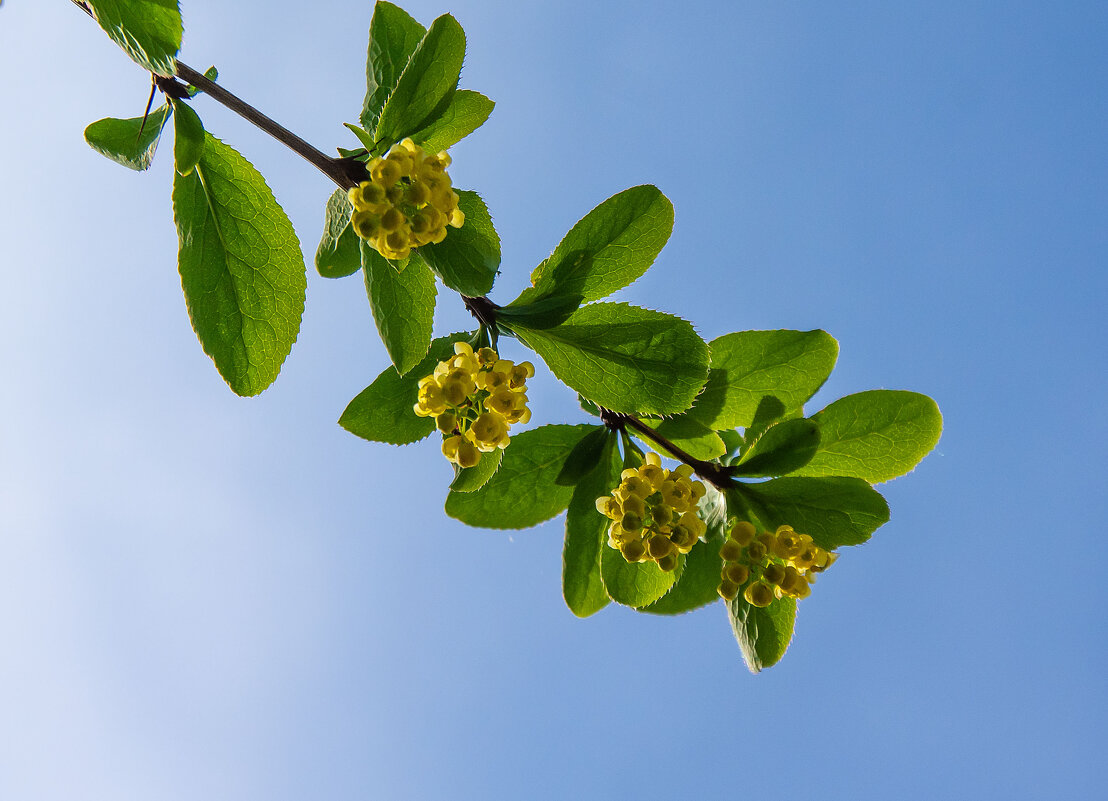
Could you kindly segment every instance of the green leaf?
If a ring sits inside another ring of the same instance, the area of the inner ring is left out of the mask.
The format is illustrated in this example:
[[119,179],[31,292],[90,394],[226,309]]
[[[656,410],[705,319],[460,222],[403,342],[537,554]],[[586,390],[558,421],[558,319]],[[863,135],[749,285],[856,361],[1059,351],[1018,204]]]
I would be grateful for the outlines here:
[[942,429],[942,416],[934,400],[919,393],[891,390],[873,390],[847,396],[834,402],[812,417],[820,426],[822,437],[818,452],[796,475],[819,476],[847,476],[860,478],[872,483],[885,482],[910,471],[937,445]]
[[113,161],[136,171],[143,171],[149,168],[170,112],[169,105],[163,105],[145,118],[122,119],[106,118],[90,124],[85,130],[84,135],[87,143],[95,150]]
[[649,268],[668,240],[672,230],[674,216],[672,204],[655,186],[646,185],[629,188],[601,203],[573,227],[550,256],[533,271],[531,278],[533,287],[525,291],[512,305],[531,303],[542,297],[559,296],[575,298],[581,303],[600,299],[633,282]]
[[405,269],[399,272],[365,241],[360,241],[360,250],[366,287],[377,329],[389,355],[398,372],[404,375],[424,358],[431,342],[436,293],[434,276],[423,260],[413,253]]
[[470,468],[457,468],[455,477],[449,488],[452,492],[473,492],[485,485],[496,472],[501,462],[504,451],[498,448],[494,451],[481,454],[478,464]]
[[[205,70],[203,74],[209,81],[216,82],[218,78],[218,71],[214,65]],[[186,89],[188,96],[192,98],[203,92],[196,87],[189,85]]]
[[820,443],[820,427],[813,420],[802,418],[781,422],[767,429],[743,455],[732,471],[733,475],[752,477],[780,476],[797,470],[810,462]]
[[[596,499],[608,494],[620,481],[621,464],[613,436],[604,436],[600,450],[593,462],[592,467],[580,480],[573,492],[566,515],[566,529],[563,553],[563,596],[568,607],[578,617],[587,617],[605,607],[610,602],[601,575],[601,554],[606,547],[607,531],[611,521],[596,509]],[[582,444],[594,437],[595,431],[583,439]]]
[[174,128],[175,132],[174,149],[175,171],[181,175],[188,175],[195,167],[202,155],[204,146],[204,127],[198,115],[185,101],[171,100],[174,112]]
[[297,337],[304,306],[306,281],[304,259],[293,227],[261,175],[239,152],[207,133],[203,153],[195,169],[187,176],[175,175],[172,201],[179,235],[179,268],[190,318],[202,346],[234,393],[245,396],[259,394],[275,380]]
[[618,603],[637,609],[651,605],[671,590],[677,580],[685,560],[684,556],[679,557],[678,568],[673,571],[664,571],[653,561],[629,563],[618,550],[609,546],[605,538],[601,554],[601,575],[607,592],[610,598]]
[[358,126],[348,123],[343,123],[344,127],[352,132],[367,151],[372,151],[375,145],[375,139],[372,133]]
[[166,77],[173,77],[176,72],[176,55],[181,45],[183,27],[177,0],[84,0],[100,27],[136,62],[145,69]]
[[367,61],[367,90],[360,119],[362,127],[371,131],[375,131],[383,107],[394,90],[401,75],[426,32],[423,26],[400,8],[390,3],[379,0],[375,6],[370,28]]
[[730,622],[744,659],[751,672],[756,673],[779,662],[790,644],[793,634],[796,612],[796,600],[790,597],[780,599],[763,608],[755,607],[745,601],[741,593],[726,605]]
[[500,241],[485,203],[476,192],[459,190],[459,207],[465,215],[464,225],[459,229],[449,228],[445,239],[441,243],[424,245],[417,250],[446,286],[466,296],[474,297],[486,295],[492,287],[495,276],[500,264]]
[[[643,421],[663,437],[695,458],[705,460],[713,459],[724,454],[726,449],[720,435],[685,414],[661,420],[647,420]],[[673,458],[680,458],[649,438],[644,438],[632,429],[631,433],[650,447]]]
[[559,326],[543,330],[530,329],[517,322],[505,323],[522,342],[540,355],[558,378],[590,400],[613,411],[649,414],[673,414],[687,409],[705,382],[708,358],[707,347],[689,323],[671,315],[618,303],[595,303],[581,308]]
[[324,278],[341,278],[357,272],[361,267],[359,240],[350,223],[352,208],[345,190],[336,189],[329,199],[325,211],[324,231],[315,256],[315,263],[318,273]]
[[580,297],[558,295],[543,298],[516,306],[511,305],[503,307],[498,311],[498,319],[502,319],[508,325],[515,324],[533,330],[545,330],[562,324],[581,306]]
[[412,139],[430,153],[436,153],[449,148],[484,124],[494,108],[494,102],[480,93],[469,90],[457,90],[441,117],[412,135]]
[[727,492],[729,512],[739,518],[759,522],[763,529],[773,530],[782,525],[791,525],[797,532],[809,534],[820,547],[830,550],[843,546],[856,545],[866,541],[872,533],[889,520],[889,509],[883,497],[864,480],[853,478],[829,477],[795,477],[789,476],[760,483],[742,484]]
[[446,514],[468,525],[496,529],[520,529],[530,527],[556,516],[568,506],[573,488],[556,485],[554,481],[574,447],[594,427],[586,425],[545,425],[513,436],[497,472],[490,481],[477,491],[469,493],[450,492],[445,503]]
[[555,482],[562,486],[574,486],[586,475],[590,473],[596,468],[607,448],[614,440],[614,433],[604,426],[597,426],[576,445],[567,458]]
[[[785,405],[776,397],[767,395],[761,398],[752,421],[745,429],[741,437],[741,445],[744,449],[755,442],[773,425],[786,415]],[[800,412],[793,412],[793,414],[800,414]]]
[[427,354],[419,364],[405,375],[401,375],[390,365],[371,384],[350,402],[338,422],[345,430],[364,439],[398,445],[419,441],[435,431],[434,418],[417,416],[412,409],[417,401],[419,380],[432,373],[437,364],[453,355],[454,342],[468,339],[472,335],[464,333],[457,333],[436,339],[432,342]]
[[836,363],[838,343],[825,331],[745,331],[724,335],[709,343],[712,369],[707,385],[689,414],[715,430],[750,426],[763,396],[774,396],[784,404],[786,412],[800,409],[825,381]]
[[465,36],[461,27],[453,17],[447,14],[436,19],[416,48],[382,109],[376,130],[376,139],[380,142],[395,142],[430,125],[445,113],[456,90],[465,54]]

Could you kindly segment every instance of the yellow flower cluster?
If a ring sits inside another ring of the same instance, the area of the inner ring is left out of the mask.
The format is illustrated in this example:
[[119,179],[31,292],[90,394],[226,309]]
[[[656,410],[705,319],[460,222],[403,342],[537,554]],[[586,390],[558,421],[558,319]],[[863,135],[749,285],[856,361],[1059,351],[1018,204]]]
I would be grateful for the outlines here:
[[459,196],[453,189],[446,169],[452,161],[444,150],[433,156],[427,155],[412,139],[408,138],[391,148],[385,157],[377,157],[367,165],[371,179],[349,190],[349,199],[354,208],[351,220],[354,231],[387,259],[402,259],[408,256],[412,249],[430,243],[439,243],[445,238],[447,225],[460,229],[464,222],[464,213],[458,208]]
[[697,512],[699,499],[705,494],[705,487],[699,480],[690,480],[693,469],[684,463],[671,471],[662,467],[659,455],[650,451],[645,457],[645,463],[636,469],[628,468],[622,472],[620,485],[609,494],[596,499],[596,507],[600,513],[611,519],[608,546],[619,550],[628,562],[655,561],[663,571],[672,571],[676,567],[679,554],[687,554],[707,528]]
[[740,587],[754,577],[743,592],[744,599],[753,606],[766,607],[775,600],[786,596],[801,599],[808,597],[811,584],[815,582],[816,574],[822,572],[837,559],[837,553],[828,551],[816,545],[810,535],[797,533],[791,526],[782,525],[773,532],[766,531],[759,534],[751,523],[733,521],[726,541],[720,551],[723,562],[719,595],[727,600],[733,600],[738,595]]
[[420,380],[418,386],[418,400],[414,407],[415,413],[422,417],[435,417],[438,430],[445,436],[441,449],[448,460],[464,468],[476,466],[482,453],[506,448],[509,442],[508,429],[511,424],[530,421],[531,413],[527,406],[525,380],[534,375],[534,366],[529,362],[516,363],[499,357],[495,350],[485,347],[475,351],[467,342],[455,342],[454,356],[438,363],[433,373]]

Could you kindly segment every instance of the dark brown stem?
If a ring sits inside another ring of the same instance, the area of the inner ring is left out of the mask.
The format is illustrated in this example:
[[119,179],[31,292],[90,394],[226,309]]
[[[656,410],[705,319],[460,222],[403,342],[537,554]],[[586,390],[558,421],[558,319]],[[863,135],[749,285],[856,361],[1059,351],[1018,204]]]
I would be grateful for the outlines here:
[[695,458],[660,434],[633,415],[617,413],[605,409],[602,418],[609,427],[632,429],[663,448],[673,456],[691,467],[699,477],[707,481],[720,490],[726,490],[735,486],[735,482],[726,467],[716,463]]
[[495,330],[496,324],[496,312],[500,307],[486,297],[481,296],[473,297],[463,295],[462,299],[467,309],[478,321],[482,325],[491,330]]

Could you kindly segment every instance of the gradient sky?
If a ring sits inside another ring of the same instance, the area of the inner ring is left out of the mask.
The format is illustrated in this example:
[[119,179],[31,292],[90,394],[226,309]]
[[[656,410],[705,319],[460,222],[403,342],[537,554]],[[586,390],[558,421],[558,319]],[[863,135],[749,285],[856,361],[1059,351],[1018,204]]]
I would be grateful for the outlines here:
[[[142,113],[149,79],[66,0],[8,0],[0,15],[0,633],[0,798],[21,801],[251,799],[651,799],[792,796],[863,799],[1092,797],[1100,792],[1106,733],[1106,413],[1108,6],[1101,2],[522,2],[518,0],[413,0],[404,6],[423,23],[451,11],[470,41],[462,83],[498,102],[489,124],[454,149],[453,181],[484,194],[503,238],[503,271],[492,299],[510,300],[570,226],[600,201],[633,184],[656,183],[676,205],[675,233],[653,269],[619,298],[691,318],[706,338],[745,328],[825,328],[841,342],[840,367],[809,408],[877,386],[922,391],[938,399],[947,427],[938,448],[913,474],[883,487],[893,518],[866,546],[849,549],[800,607],[795,642],[780,665],[755,677],[746,671],[720,604],[667,620],[612,607],[581,622],[560,599],[561,519],[514,534],[465,528],[441,512],[450,470],[430,441],[401,449],[359,441],[334,424],[345,405],[387,365],[359,279],[310,279],[304,326],[279,381],[259,399],[236,399],[194,340],[180,292],[170,200],[170,138],[147,174],[132,173],[96,155],[81,139],[89,121]],[[183,0],[186,63],[219,66],[222,83],[323,149],[354,143],[340,124],[358,117],[371,3]],[[209,130],[243,152],[266,176],[312,257],[330,189],[322,175],[204,97],[195,103]],[[531,395],[536,423],[582,420],[573,395],[541,371]],[[458,299],[441,293],[437,332],[470,325]]]

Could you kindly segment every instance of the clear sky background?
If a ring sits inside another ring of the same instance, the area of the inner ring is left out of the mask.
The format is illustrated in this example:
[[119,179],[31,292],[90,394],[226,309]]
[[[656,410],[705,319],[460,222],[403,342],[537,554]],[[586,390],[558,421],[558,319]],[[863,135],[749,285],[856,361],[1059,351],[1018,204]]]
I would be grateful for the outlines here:
[[[779,667],[750,676],[719,604],[670,620],[611,607],[583,622],[560,599],[561,519],[514,534],[465,528],[441,512],[450,470],[431,441],[401,449],[359,441],[334,424],[345,405],[387,365],[358,276],[329,282],[311,272],[302,333],[277,384],[256,400],[233,397],[195,341],[181,296],[170,200],[170,138],[147,174],[132,173],[96,155],[81,139],[89,121],[142,114],[149,79],[66,0],[8,0],[0,12],[0,798],[16,801],[252,799],[632,799],[806,797],[881,799],[1092,797],[1101,792],[1106,730],[1106,285],[1108,6],[1102,2],[521,2],[517,0],[410,0],[405,7],[422,22],[452,11],[470,41],[462,84],[498,101],[488,125],[454,149],[454,183],[485,195],[503,239],[503,271],[492,299],[509,301],[570,226],[601,200],[633,184],[656,183],[676,205],[675,233],[653,269],[619,297],[694,320],[706,338],[745,328],[824,328],[841,341],[840,367],[809,408],[877,386],[922,391],[938,399],[947,425],[938,449],[911,475],[884,486],[893,518],[866,546],[850,549],[801,605],[794,643]],[[183,0],[186,63],[220,68],[222,83],[325,150],[355,142],[340,124],[358,117],[371,3]],[[320,174],[204,97],[195,103],[209,130],[243,152],[267,177],[312,258],[331,188]],[[536,423],[582,420],[573,395],[541,373],[531,394]],[[470,325],[459,301],[441,294],[437,331]]]

